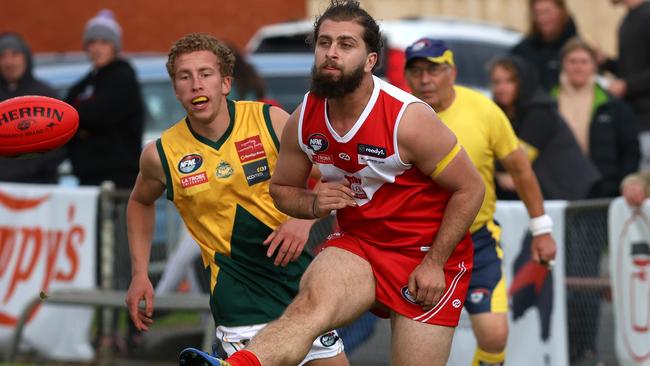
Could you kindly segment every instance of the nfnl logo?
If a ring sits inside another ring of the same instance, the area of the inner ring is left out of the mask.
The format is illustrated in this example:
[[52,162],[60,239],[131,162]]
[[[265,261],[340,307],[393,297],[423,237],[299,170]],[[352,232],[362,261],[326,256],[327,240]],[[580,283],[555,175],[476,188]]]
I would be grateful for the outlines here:
[[408,289],[408,286],[403,286],[401,289],[401,294],[404,299],[413,304],[417,304],[415,299]]
[[317,133],[309,136],[308,140],[308,144],[309,148],[313,150],[315,152],[322,152],[327,150],[328,146],[328,140],[323,134]]
[[183,157],[178,164],[178,169],[180,173],[187,174],[192,173],[200,168],[202,164],[202,157],[197,154],[191,154]]
[[321,336],[320,339],[321,344],[325,347],[330,347],[334,345],[339,339],[339,338],[336,332],[332,331]]

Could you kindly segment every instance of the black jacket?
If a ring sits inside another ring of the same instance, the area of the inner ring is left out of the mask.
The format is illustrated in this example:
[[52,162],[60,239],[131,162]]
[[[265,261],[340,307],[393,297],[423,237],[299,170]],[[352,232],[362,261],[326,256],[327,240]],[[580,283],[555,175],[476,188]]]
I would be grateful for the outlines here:
[[[65,156],[65,152],[63,148],[58,150],[46,153],[34,158],[18,160],[16,159],[0,158],[0,181],[9,182],[36,183],[56,183],[58,179],[57,169]],[[20,50],[25,56],[27,63],[25,74],[18,81],[16,89],[10,90],[5,78],[0,74],[0,101],[15,97],[29,95],[39,95],[57,98],[59,97],[53,89],[44,83],[34,78],[33,73],[33,68],[32,53],[28,46],[21,37],[14,33],[5,33],[0,36],[0,43],[5,39],[10,37],[21,46]]]
[[[510,119],[515,132],[520,140],[533,147],[538,153],[537,157],[531,163],[540,185],[544,199],[553,199],[574,200],[583,199],[587,197],[593,185],[601,177],[597,169],[582,152],[571,130],[559,114],[555,101],[540,88],[536,86],[535,75],[528,64],[517,57],[513,57],[520,81],[519,92],[516,103],[516,115]],[[512,199],[517,197],[502,191],[497,192],[499,199]]]
[[[593,187],[589,196],[593,198],[608,197],[617,197],[619,193],[619,185],[625,176],[638,170],[640,157],[637,131],[633,124],[634,116],[628,105],[619,99],[609,94],[596,83],[594,91],[594,105],[589,127],[589,157],[601,174],[601,178]],[[553,94],[558,95],[559,88],[554,88]]]
[[142,145],[144,108],[139,86],[133,69],[125,60],[118,59],[97,70],[93,70],[70,89],[66,101],[75,107],[79,113],[80,119],[79,130],[69,144],[69,153],[74,173],[79,179],[81,185],[98,185],[105,180],[112,180],[118,188],[132,188],[139,170],[138,163]]
[[562,48],[567,41],[578,34],[576,28],[573,18],[569,18],[568,22],[565,28],[558,38],[552,41],[548,42],[544,40],[538,35],[534,35],[526,37],[511,50],[511,53],[520,57],[533,66],[537,75],[538,81],[545,90],[550,91],[558,82],[561,63],[559,54]]
[[619,57],[617,61],[613,61],[607,64],[606,68],[613,72],[619,77],[626,81],[627,87],[625,98],[631,105],[637,117],[637,127],[643,130],[650,130],[650,2],[644,2],[636,8],[630,10],[621,23],[618,36],[619,49],[618,51]]

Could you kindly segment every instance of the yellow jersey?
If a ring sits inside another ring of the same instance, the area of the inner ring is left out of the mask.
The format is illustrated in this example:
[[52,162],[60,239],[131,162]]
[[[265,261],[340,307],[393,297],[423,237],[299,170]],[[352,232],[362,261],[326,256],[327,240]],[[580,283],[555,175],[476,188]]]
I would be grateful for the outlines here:
[[297,293],[299,279],[312,257],[304,253],[300,259],[283,268],[273,265],[273,259],[266,256],[267,247],[262,243],[270,233],[289,218],[275,208],[269,193],[269,183],[278,159],[279,141],[272,127],[268,105],[258,102],[227,100],[230,119],[227,129],[218,141],[212,141],[196,133],[186,117],[164,132],[156,144],[166,178],[167,196],[175,205],[189,231],[200,247],[205,270],[210,277],[211,309],[217,325],[235,326],[265,323],[278,317]]

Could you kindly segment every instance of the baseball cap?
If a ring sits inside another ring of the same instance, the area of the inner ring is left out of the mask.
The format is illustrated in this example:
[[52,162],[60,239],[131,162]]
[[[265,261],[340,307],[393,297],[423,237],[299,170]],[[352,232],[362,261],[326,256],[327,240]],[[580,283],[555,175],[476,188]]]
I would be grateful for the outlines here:
[[429,38],[421,38],[406,48],[405,54],[406,58],[406,67],[413,60],[421,58],[425,59],[433,63],[446,63],[452,66],[455,66],[453,57],[453,53],[445,42],[441,40]]

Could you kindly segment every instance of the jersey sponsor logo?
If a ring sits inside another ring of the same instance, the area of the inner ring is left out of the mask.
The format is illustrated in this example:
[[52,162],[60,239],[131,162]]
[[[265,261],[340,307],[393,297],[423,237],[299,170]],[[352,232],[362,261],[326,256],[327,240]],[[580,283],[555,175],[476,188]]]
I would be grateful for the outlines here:
[[242,163],[260,158],[266,156],[263,145],[258,134],[257,136],[250,137],[240,141],[235,142],[235,144],[240,160]]
[[188,174],[193,172],[197,170],[202,166],[203,160],[201,156],[197,154],[190,154],[185,156],[178,162],[178,171],[183,174]]
[[325,347],[331,347],[336,344],[336,343],[339,339],[339,337],[336,332],[332,331],[325,334],[321,335],[320,340],[319,338],[321,344]]
[[413,304],[417,304],[416,301],[415,297],[411,294],[408,288],[408,286],[403,286],[401,289],[401,294],[404,299],[409,302]]
[[230,177],[234,172],[233,168],[225,161],[221,160],[217,166],[216,173],[215,173],[217,178],[219,178],[224,179]]
[[312,158],[313,160],[313,162],[320,164],[333,164],[333,158],[331,155],[325,154],[314,154]]
[[340,153],[339,153],[338,157],[343,160],[346,161],[350,161],[351,159],[351,157],[346,153],[342,152]]
[[452,302],[452,306],[455,308],[460,308],[462,305],[462,301],[458,299],[454,299]]
[[308,145],[311,150],[317,153],[326,151],[329,145],[329,143],[327,139],[323,134],[319,133],[315,133],[315,134],[310,135],[308,139]]
[[471,291],[469,295],[469,301],[474,304],[479,304],[487,300],[488,299],[491,292],[489,289],[485,288],[479,288]]
[[246,164],[244,164],[243,167],[247,182],[249,186],[271,179],[270,168],[267,159],[263,159]]
[[346,180],[350,183],[350,189],[353,191],[355,200],[356,199],[367,199],[368,197],[364,190],[363,191],[362,181],[361,179],[353,176],[345,176]]
[[357,145],[358,149],[357,151],[359,155],[361,155],[370,156],[383,159],[386,158],[386,153],[387,155],[386,149],[385,147],[381,147],[370,145],[363,144],[359,144]]
[[205,172],[201,172],[199,173],[187,176],[181,178],[180,182],[182,187],[184,188],[188,188],[194,186],[200,185],[208,182],[208,177],[206,173]]
[[368,163],[380,164],[384,164],[386,160],[382,159],[379,159],[371,157],[364,155],[357,155],[358,159],[358,164],[361,165],[368,165]]

